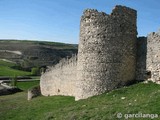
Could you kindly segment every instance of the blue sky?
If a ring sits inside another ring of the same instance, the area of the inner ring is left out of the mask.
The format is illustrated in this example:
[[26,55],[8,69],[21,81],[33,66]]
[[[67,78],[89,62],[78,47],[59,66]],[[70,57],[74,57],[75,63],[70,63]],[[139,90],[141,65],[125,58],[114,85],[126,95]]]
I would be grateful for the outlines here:
[[137,18],[138,36],[146,36],[149,32],[157,31],[160,27],[160,0],[0,0],[0,39],[10,39],[35,40],[52,41],[70,43],[78,43],[79,39],[79,30],[80,18],[82,14],[84,9],[89,8],[97,9],[98,11],[102,11],[110,14],[115,5],[124,5],[132,8],[137,10],[138,14]]

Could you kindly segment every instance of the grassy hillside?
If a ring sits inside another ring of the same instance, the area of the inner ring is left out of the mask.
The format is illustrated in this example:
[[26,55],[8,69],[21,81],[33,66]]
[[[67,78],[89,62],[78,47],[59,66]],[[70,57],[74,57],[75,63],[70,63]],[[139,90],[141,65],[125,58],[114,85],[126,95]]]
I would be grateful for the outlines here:
[[22,90],[26,91],[30,88],[34,86],[39,85],[39,81],[37,80],[35,81],[29,81],[21,82],[17,82],[17,87],[21,89]]
[[20,40],[0,40],[0,59],[5,59],[19,63],[19,65],[26,70],[30,70],[33,67],[41,67],[50,66],[55,64],[59,62],[62,58],[71,57],[72,55],[77,53],[77,46],[79,45],[73,44],[69,44],[56,42],[38,41]]
[[[160,85],[159,85],[152,83],[144,84],[146,83],[138,83],[140,84],[136,84],[129,87],[122,88],[114,91],[90,98],[85,100],[76,101],[75,102],[73,97],[55,96],[49,97],[45,97],[41,96],[34,99],[30,101],[27,101],[27,96],[25,92],[19,93],[13,95],[3,96],[0,97],[0,116],[1,120],[114,120],[118,119],[117,116],[118,113],[122,113],[122,119],[125,119],[124,115],[129,113],[132,114],[142,113],[145,114],[159,114],[159,118],[158,118],[154,120],[159,120],[160,118]],[[136,119],[137,120],[145,120],[141,118],[136,118]],[[128,120],[134,120],[135,118],[132,118]],[[144,119],[149,120],[149,118]]]
[[70,44],[66,43],[56,42],[42,41],[40,41],[36,40],[38,41],[33,40],[35,41],[29,40],[9,40],[5,39],[7,40],[0,39],[0,43],[4,43],[8,44],[12,43],[10,44],[20,44],[18,43],[25,44],[40,45],[46,45],[51,46],[56,48],[65,49],[77,49],[77,44]]
[[32,74],[29,72],[22,71],[11,68],[17,64],[9,62],[1,60],[0,61],[0,76],[16,76],[14,75],[19,76],[24,76]]

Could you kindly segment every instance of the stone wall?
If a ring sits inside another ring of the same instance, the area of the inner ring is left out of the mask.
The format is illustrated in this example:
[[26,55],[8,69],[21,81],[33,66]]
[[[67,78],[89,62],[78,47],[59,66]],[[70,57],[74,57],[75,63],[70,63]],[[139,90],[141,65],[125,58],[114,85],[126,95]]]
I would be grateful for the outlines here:
[[75,55],[68,59],[62,59],[58,64],[54,66],[49,68],[41,77],[40,81],[41,91],[42,95],[46,96],[55,95],[65,95],[74,96],[75,84],[76,77],[77,61],[77,56]]
[[136,80],[141,81],[146,80],[150,80],[157,83],[160,83],[160,35],[157,31],[157,33],[152,32],[154,33],[150,33],[147,37],[139,37],[137,41],[137,58],[136,75]]
[[137,39],[137,31],[136,22],[137,12],[130,8],[122,6],[116,6],[110,15],[103,12],[99,12],[94,9],[89,9],[85,10],[81,18],[80,27],[80,38],[78,52],[78,56],[74,56],[70,59],[63,59],[55,66],[48,69],[41,77],[40,83],[41,91],[42,95],[48,96],[53,95],[60,95],[75,96],[75,100],[83,99],[106,92],[131,83],[137,81],[150,79],[153,81],[160,81],[160,34],[156,33],[152,33],[147,37],[141,37]]
[[147,48],[147,37],[140,37],[138,38],[137,39],[137,58],[136,73],[136,80],[141,81],[148,79],[147,78],[146,62]]
[[147,57],[146,64],[147,62],[146,68],[149,73],[147,74],[150,74],[148,78],[148,79],[154,81],[152,82],[160,83],[160,34],[158,33],[154,33],[154,32],[150,34],[147,37]]
[[29,100],[33,99],[33,98],[41,95],[40,86],[38,85],[39,86],[35,86],[29,89],[28,90],[28,94],[27,99]]
[[84,99],[94,95],[100,94],[106,91],[109,91],[116,88],[127,84],[135,79],[136,55],[136,42],[137,38],[136,37],[137,33],[136,20],[136,11],[132,9],[122,6],[116,6],[112,12],[110,16],[102,12],[98,12],[98,11],[93,9],[89,9],[85,10],[81,18],[80,33],[80,39],[78,53],[77,75],[76,90],[77,92],[75,97],[76,100],[80,99]]

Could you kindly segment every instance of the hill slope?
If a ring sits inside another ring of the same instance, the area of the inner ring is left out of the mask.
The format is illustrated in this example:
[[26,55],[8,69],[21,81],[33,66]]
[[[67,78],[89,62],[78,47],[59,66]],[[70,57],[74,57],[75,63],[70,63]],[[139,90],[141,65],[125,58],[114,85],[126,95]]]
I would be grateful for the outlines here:
[[[5,96],[0,97],[0,116],[1,120],[15,120],[19,119],[24,120],[114,120],[118,119],[117,116],[120,112],[122,116],[122,120],[128,117],[128,116],[124,114],[152,114],[152,119],[159,120],[160,118],[160,85],[159,85],[152,83],[145,84],[143,83],[139,83],[134,85],[109,92],[110,93],[105,93],[101,95],[93,97],[90,98],[85,100],[76,101],[75,102],[73,97],[55,96],[49,97],[45,97],[41,96],[29,101],[26,100],[26,93],[22,92],[23,93],[18,93],[13,95]],[[144,118],[140,118],[142,117],[137,118],[133,117],[128,120],[133,120],[135,119],[140,120]],[[159,118],[155,119],[156,118],[156,114],[159,114]],[[149,120],[150,118],[149,117],[144,119],[144,120]]]
[[0,79],[2,75],[3,76],[7,76],[9,77],[13,76],[11,77],[16,76],[24,76],[31,75],[31,73],[26,71],[16,70],[18,69],[13,69],[15,65],[16,67],[16,64],[14,63],[1,60],[0,61]]
[[56,64],[59,60],[65,57],[71,57],[72,55],[77,53],[77,45],[68,44],[62,43],[53,42],[37,41],[18,40],[0,40],[0,59],[6,59],[21,64],[21,66],[25,68],[30,67],[28,68],[35,66],[44,66]]

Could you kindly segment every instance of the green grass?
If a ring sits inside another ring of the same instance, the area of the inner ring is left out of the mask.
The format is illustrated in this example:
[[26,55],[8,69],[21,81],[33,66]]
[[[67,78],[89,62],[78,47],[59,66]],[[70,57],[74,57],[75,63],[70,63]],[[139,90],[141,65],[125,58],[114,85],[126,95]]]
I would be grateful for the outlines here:
[[26,76],[32,74],[30,72],[22,71],[10,68],[11,67],[0,66],[0,76],[15,76],[13,75],[20,76]]
[[32,87],[32,86],[39,85],[39,81],[37,79],[36,81],[32,81],[22,82],[17,82],[17,87],[21,89],[21,90],[25,90],[25,91]]
[[0,60],[0,66],[4,66],[11,67],[15,65],[15,63],[3,61],[4,60]]
[[9,62],[5,62],[7,61],[0,60],[0,76],[15,76],[13,75],[20,76],[24,76],[31,75],[31,73],[29,72],[18,70],[11,68],[16,65],[16,64]]
[[[27,96],[26,92],[23,92],[12,95],[2,96],[0,98],[0,116],[1,120],[114,120],[118,119],[117,117],[117,113],[128,114],[128,113],[133,114],[140,112],[144,114],[159,114],[160,117],[160,85],[159,85],[152,83],[145,84],[143,83],[139,83],[128,87],[127,87],[112,91],[108,93],[105,93],[101,95],[93,97],[90,98],[85,100],[76,101],[75,102],[73,97],[57,96],[45,97],[41,96],[33,99],[34,100],[28,101],[26,96]],[[145,119],[139,118],[135,119],[138,120],[143,120]],[[128,120],[133,120],[136,118],[132,118]],[[124,116],[122,119],[125,120]],[[146,119],[144,120],[150,120],[148,119],[150,118]],[[125,99],[121,98],[125,97]],[[156,119],[159,120],[160,118]]]

